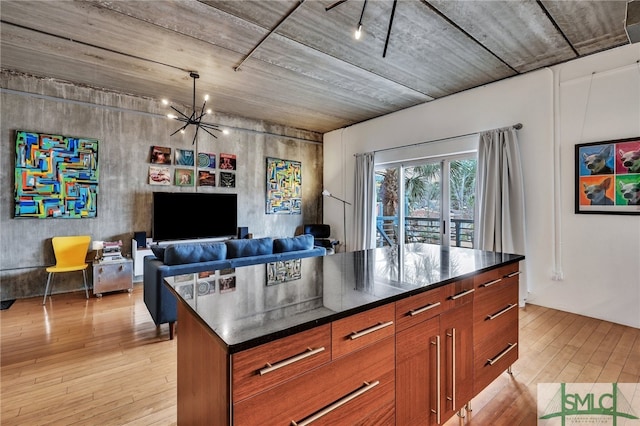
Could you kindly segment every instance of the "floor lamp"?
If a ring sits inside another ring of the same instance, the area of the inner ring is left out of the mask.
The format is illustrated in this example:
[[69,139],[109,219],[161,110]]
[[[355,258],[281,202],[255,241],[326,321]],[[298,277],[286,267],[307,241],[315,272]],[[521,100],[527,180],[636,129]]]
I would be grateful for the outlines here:
[[346,204],[350,205],[352,204],[348,202],[333,195],[327,190],[326,189],[322,191],[322,195],[324,196],[333,198],[343,203],[343,227],[344,251],[346,252],[347,245],[346,236]]

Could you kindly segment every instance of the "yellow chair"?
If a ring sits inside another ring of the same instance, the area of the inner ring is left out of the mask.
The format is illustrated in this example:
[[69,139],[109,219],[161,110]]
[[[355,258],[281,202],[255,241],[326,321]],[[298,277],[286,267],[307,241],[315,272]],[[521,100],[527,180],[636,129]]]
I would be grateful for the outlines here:
[[55,266],[47,267],[48,277],[43,302],[43,306],[46,302],[46,299],[53,273],[58,273],[78,271],[82,271],[83,275],[86,298],[89,299],[86,272],[88,265],[85,261],[91,238],[90,236],[67,236],[63,237],[55,237],[51,239],[56,260]]

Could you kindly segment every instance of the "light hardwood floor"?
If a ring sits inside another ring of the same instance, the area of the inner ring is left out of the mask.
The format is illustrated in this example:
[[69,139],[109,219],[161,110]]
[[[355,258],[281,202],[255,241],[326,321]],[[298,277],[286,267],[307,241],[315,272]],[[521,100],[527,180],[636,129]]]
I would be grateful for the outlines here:
[[[86,300],[83,292],[55,296],[42,307],[40,297],[19,300],[8,310],[0,311],[1,351],[0,424],[4,425],[176,425],[176,340],[169,342],[166,324],[158,332],[143,302],[141,285],[136,285],[132,293],[114,293]],[[477,426],[536,425],[536,395],[538,383],[557,382],[605,382],[636,383],[640,381],[640,330],[590,318],[532,305],[520,310],[520,359],[512,366],[513,375],[504,374],[472,401],[473,412],[466,424]],[[458,425],[458,418],[453,418],[446,425]]]

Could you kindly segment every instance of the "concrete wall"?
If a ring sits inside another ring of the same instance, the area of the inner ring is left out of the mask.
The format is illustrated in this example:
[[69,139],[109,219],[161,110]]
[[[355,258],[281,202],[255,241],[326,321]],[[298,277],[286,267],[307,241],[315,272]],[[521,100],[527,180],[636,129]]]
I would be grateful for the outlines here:
[[[574,215],[573,147],[580,143],[640,136],[640,44],[634,44],[594,55],[549,69],[541,70],[478,88],[326,134],[324,138],[324,187],[340,198],[354,202],[354,153],[379,150],[523,123],[524,128],[518,132],[524,171],[527,245],[524,266],[526,287],[521,294],[522,300],[640,328],[640,221],[638,216]],[[325,203],[324,221],[342,235],[342,206]],[[347,231],[353,229],[353,209],[347,205]]]
[[[123,240],[125,253],[129,253],[134,230],[151,232],[151,193],[155,190],[178,191],[194,191],[194,188],[152,186],[148,184],[149,152],[152,145],[168,146],[174,148],[194,149],[191,134],[168,136],[178,127],[175,122],[164,117],[166,109],[159,101],[77,86],[64,82],[30,77],[5,71],[0,74],[1,125],[0,130],[0,296],[2,300],[43,295],[46,278],[45,267],[55,262],[50,240],[52,236],[88,234],[95,240]],[[293,236],[302,223],[314,223],[322,219],[322,136],[316,133],[278,126],[239,117],[213,116],[211,121],[231,128],[231,135],[215,138],[205,134],[199,135],[198,151],[235,154],[237,158],[236,189],[197,187],[199,192],[229,192],[238,194],[238,226],[248,226],[253,236]],[[97,219],[13,219],[15,136],[17,130],[95,138],[99,140],[99,160],[100,174]],[[266,156],[301,161],[303,173],[303,215],[265,215],[265,180]],[[54,283],[54,293],[82,289],[81,274],[62,274]]]

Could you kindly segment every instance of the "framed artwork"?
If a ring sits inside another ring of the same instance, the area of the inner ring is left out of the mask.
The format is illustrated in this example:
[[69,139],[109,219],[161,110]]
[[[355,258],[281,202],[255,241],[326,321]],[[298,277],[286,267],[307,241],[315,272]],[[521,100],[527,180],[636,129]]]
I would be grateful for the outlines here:
[[204,171],[200,170],[199,172],[198,170],[198,185],[201,186],[215,186],[216,184],[216,177],[215,172],[209,171]]
[[640,214],[640,137],[575,145],[575,213],[622,214]]
[[175,168],[175,185],[180,186],[194,186],[194,169],[185,169]]
[[216,155],[212,153],[198,153],[198,167],[201,168],[216,168]]
[[99,175],[98,160],[98,140],[92,139],[45,134],[17,130],[15,143],[14,196],[15,205],[14,216],[18,218],[92,218],[97,216],[98,186]]
[[149,184],[154,185],[171,185],[171,173],[169,167],[161,166],[149,166]]
[[267,271],[266,276],[267,276],[266,285],[273,285],[290,281],[301,279],[302,259],[289,259],[291,260],[272,262],[266,264]]
[[236,184],[236,180],[235,173],[229,172],[220,172],[220,187],[235,188]]
[[267,157],[266,167],[266,214],[301,214],[301,200],[302,196],[301,189],[301,162]]
[[227,276],[221,277],[219,279],[219,284],[220,292],[221,294],[231,292],[236,290],[236,279],[235,275],[231,276]]
[[220,163],[219,167],[220,169],[229,170],[236,170],[236,156],[232,154],[228,154],[222,153],[220,155]]
[[150,156],[150,162],[156,164],[171,164],[171,147],[152,146]]
[[194,150],[175,149],[175,164],[182,166],[194,166]]
[[194,287],[192,283],[191,284],[176,286],[175,287],[176,292],[181,295],[182,298],[186,300],[192,300],[194,296]]
[[203,296],[215,293],[216,288],[215,277],[215,271],[207,271],[198,273],[197,286],[197,296]]

